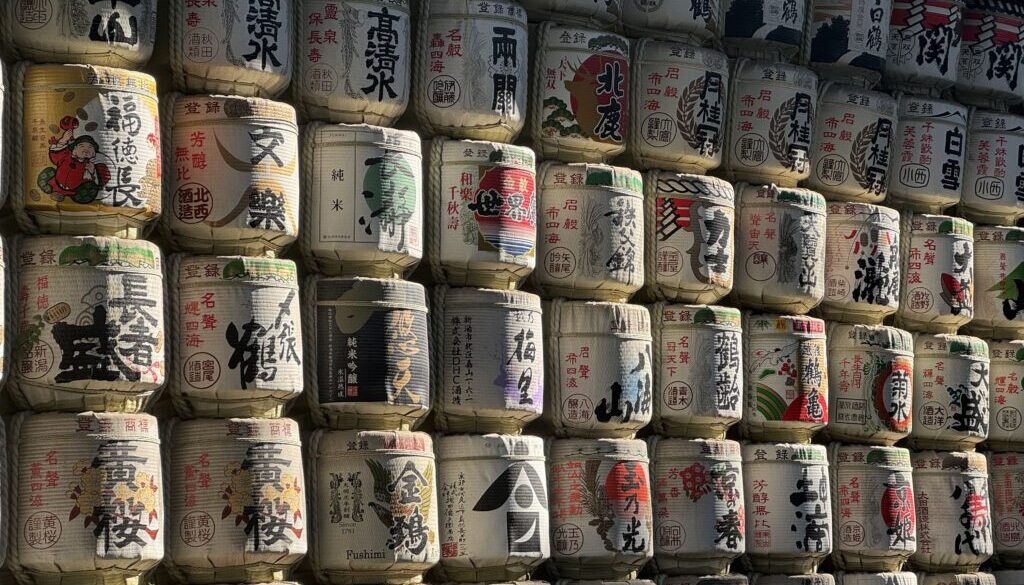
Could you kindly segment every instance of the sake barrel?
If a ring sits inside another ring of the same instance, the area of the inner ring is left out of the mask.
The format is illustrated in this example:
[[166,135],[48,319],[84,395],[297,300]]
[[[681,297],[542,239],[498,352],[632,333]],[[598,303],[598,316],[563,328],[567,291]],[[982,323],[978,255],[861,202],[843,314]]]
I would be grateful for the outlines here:
[[[890,161],[894,157],[897,101],[884,93],[869,91],[830,82],[823,84],[812,142],[815,146],[810,158],[811,173],[804,185],[819,191],[826,197],[840,201],[854,201],[868,203],[880,203],[886,196],[889,180]],[[871,2],[873,0],[855,0],[854,5]]]
[[783,440],[800,443],[809,443],[815,432],[825,428],[828,421],[828,381],[825,324],[822,320],[805,316],[785,316],[745,312],[742,323],[744,356],[744,409],[741,429],[746,437],[759,441]]
[[478,581],[515,580],[527,574],[550,556],[547,484],[543,440],[538,437],[489,434],[445,436],[439,439],[437,445],[440,529],[439,534],[441,557],[438,573],[442,578],[461,581]]
[[597,3],[590,0],[522,0],[522,5],[526,8],[531,21],[541,21],[552,20],[563,22],[577,23],[598,28],[613,28],[622,18],[622,0],[603,0]]
[[961,23],[963,16],[964,0],[928,0],[908,2],[897,0],[892,3],[887,50],[883,73],[885,85],[894,90],[917,94],[936,95],[952,87],[956,80],[961,48]]
[[909,441],[917,448],[961,449],[972,450],[987,437],[990,424],[990,364],[987,344],[979,338],[959,335],[937,334],[917,334],[914,341],[913,416],[914,422]]
[[644,178],[645,235],[646,239],[644,280],[646,296],[654,299],[693,303],[715,303],[731,291],[733,285],[735,216],[733,186],[724,180],[704,175],[692,175],[663,171],[651,171]]
[[1011,568],[1024,568],[1024,506],[1021,505],[1024,492],[1024,454],[1016,453],[989,453],[988,458],[991,486],[992,525],[994,553],[1000,566]]
[[1024,139],[1024,117],[1000,113],[977,111],[971,117],[961,210],[966,219],[980,223],[1004,225],[1013,225],[1024,216]]
[[[629,99],[630,65],[629,39],[615,34],[545,22],[537,29],[531,78],[530,117],[530,137],[539,158],[571,162],[603,162],[625,151],[631,113]],[[617,1],[591,2],[594,11],[605,5],[618,5]],[[545,3],[562,3],[562,0],[539,0]],[[565,3],[582,4],[581,0],[569,0]]]
[[303,357],[299,286],[295,263],[286,260],[233,256],[222,257],[177,255],[170,258],[171,321],[173,366],[169,387],[177,412],[184,417],[280,417],[287,404],[303,391]]
[[[629,579],[652,557],[654,541],[647,446],[643,441],[616,439],[555,439],[548,446],[548,475],[550,484],[551,564],[558,576],[573,579]],[[582,502],[599,502],[596,507]]]
[[321,504],[313,507],[312,523],[315,534],[309,555],[313,572],[318,582],[345,585],[357,583],[388,583],[396,585],[421,582],[423,573],[440,561],[439,509],[442,504],[438,497],[432,439],[427,434],[407,431],[338,431],[318,430],[311,435],[309,448],[310,482],[310,501]]
[[739,209],[736,225],[736,257],[735,284],[732,294],[736,302],[745,307],[771,311],[805,313],[819,304],[825,294],[826,202],[818,192],[803,189],[741,183],[736,188]]
[[973,452],[911,451],[918,538],[917,551],[911,558],[912,564],[921,570],[931,572],[951,571],[960,572],[974,571],[993,554],[993,525],[989,502],[989,484],[986,460],[982,454]]
[[830,202],[827,206],[827,216],[825,246],[825,292],[820,309],[822,316],[830,320],[855,323],[878,324],[898,310],[900,295],[900,215],[895,209],[863,203]]
[[363,125],[326,125],[312,123],[304,130],[303,185],[304,201],[300,244],[307,268],[324,274],[398,278],[414,269],[423,255],[423,176],[420,140],[415,132]]
[[671,436],[724,438],[728,429],[740,420],[742,413],[743,362],[740,311],[728,307],[658,303],[650,308],[653,320],[652,339],[654,351],[654,382],[653,425],[658,433]]
[[962,25],[963,44],[959,58],[957,80],[953,91],[958,101],[975,106],[1003,109],[1009,104],[1019,104],[1024,96],[1024,89],[1019,82],[1022,65],[1020,44],[1024,38],[1024,5],[1002,0],[967,0]]
[[24,232],[114,236],[136,238],[161,214],[161,145],[155,80],[151,76],[137,72],[104,67],[76,65],[37,65],[22,63],[14,67],[12,89],[13,130],[10,149],[13,153],[11,203],[20,227]]
[[127,2],[79,2],[75,0],[19,1],[5,3],[3,10],[5,41],[8,59],[61,63],[80,63],[136,69],[146,64],[152,56],[156,37],[158,1],[146,0]]
[[983,336],[1004,339],[1013,339],[1024,336],[1024,229],[1015,227],[998,227],[980,226],[975,229],[975,276],[976,280],[975,317],[967,326],[972,333]]
[[295,110],[287,104],[255,98],[219,96],[188,96],[173,93],[166,107],[169,112],[169,150],[173,148],[173,159],[168,161],[170,202],[168,212],[162,216],[162,226],[169,241],[180,250],[208,254],[279,255],[297,238],[300,207],[298,133]]
[[167,525],[171,532],[166,562],[172,573],[192,583],[215,583],[279,579],[306,554],[308,530],[302,458],[298,424],[290,419],[228,418],[171,422],[166,434],[164,455],[167,459],[170,518]]
[[889,175],[888,201],[891,206],[901,209],[938,213],[960,201],[965,160],[965,137],[967,133],[967,108],[957,103],[907,95],[899,97],[899,120],[896,133],[896,145]]
[[[627,143],[627,152],[638,167],[665,169],[701,175],[721,165],[728,100],[729,75],[727,58],[723,53],[684,44],[641,39],[635,43],[633,56],[636,72],[631,81],[632,103],[640,105],[641,111],[630,118],[631,126]],[[683,3],[667,2],[660,5],[683,12]],[[635,6],[651,0],[628,0],[626,6]]]
[[662,0],[626,0],[622,5],[622,25],[626,33],[633,37],[640,38],[648,37],[685,42],[697,45],[703,45],[719,41],[721,13],[718,0],[710,0],[689,5],[678,2],[666,2]]
[[918,585],[918,580],[916,574],[912,572],[890,572],[868,573],[858,573],[837,571],[834,576],[836,580],[837,585]]
[[751,585],[837,585],[833,575],[825,573],[817,574],[791,575],[793,576],[779,575],[753,574],[752,577]]
[[851,0],[847,2],[829,2],[821,0],[811,0],[808,22],[807,39],[803,46],[803,61],[826,78],[848,82],[867,88],[873,87],[880,79],[886,60],[892,8],[892,0]]
[[305,362],[307,386],[305,391],[313,419],[318,425],[344,429],[356,428],[385,430],[410,427],[418,424],[430,409],[430,368],[427,311],[424,288],[420,284],[396,279],[326,278],[313,276],[307,280],[304,293],[304,341],[306,346],[318,348]]
[[546,383],[544,416],[553,426],[558,436],[631,438],[651,421],[652,412],[652,341],[649,312],[644,306],[599,302],[568,301],[557,299],[544,304],[544,315]]
[[[742,445],[744,502],[751,521],[746,524],[746,556],[755,571],[777,573],[814,573],[818,564],[832,552],[832,521],[829,488],[829,476],[826,447],[819,445],[802,445],[777,443],[747,443]],[[796,585],[802,581],[793,582],[782,578],[778,585]],[[755,577],[753,584],[765,585],[763,578]]]
[[362,123],[390,126],[404,113],[408,104],[411,84],[410,72],[413,59],[411,40],[413,28],[411,17],[410,0],[317,0],[303,0],[296,4],[297,18],[296,60],[292,92],[294,106],[308,119],[357,124]]
[[483,3],[460,0],[433,0],[421,3],[417,18],[418,34],[415,73],[415,86],[411,101],[420,129],[427,134],[510,143],[517,137],[526,120],[528,50],[527,17],[525,9],[515,0],[495,0]]
[[535,155],[529,148],[490,142],[452,140],[438,137],[433,141],[429,155],[429,196],[427,200],[427,257],[434,281],[459,286],[479,286],[509,289],[517,287],[535,268],[538,219],[535,164]]
[[1017,451],[1024,450],[1024,437],[1021,433],[1022,417],[1024,410],[1024,393],[1021,388],[1024,377],[1024,340],[1004,341],[988,341],[990,360],[990,422],[989,433],[986,444],[993,450],[1002,450]]
[[549,161],[542,164],[539,171],[540,197],[538,208],[544,216],[538,228],[539,268],[533,273],[535,283],[546,297],[564,297],[580,299],[624,302],[644,284],[644,248],[643,183],[640,173],[630,169],[599,164],[579,163],[568,164]]
[[706,576],[686,575],[658,575],[656,579],[657,585],[748,585],[749,583],[747,576],[742,574],[726,574],[724,575],[710,575]]
[[544,361],[541,302],[536,295],[518,291],[438,287],[433,288],[432,347],[443,361],[434,369],[435,418],[438,429],[448,432],[497,432],[518,434],[527,423],[541,416],[544,400]]
[[[930,574],[918,573],[918,585],[997,585],[997,580],[993,575],[985,573],[936,573]],[[1003,585],[1000,581],[998,585]],[[1007,583],[1015,583],[1011,581]]]
[[916,522],[910,453],[906,448],[833,444],[829,448],[832,509],[836,522],[833,560],[839,568],[854,571],[898,571],[916,549]]
[[632,579],[616,581],[612,580],[583,580],[561,579],[553,581],[554,585],[655,585],[655,581],[644,579]]
[[[729,91],[728,136],[727,148],[723,160],[723,170],[735,181],[748,181],[755,184],[772,183],[791,188],[811,175],[810,152],[817,108],[818,78],[811,70],[791,65],[740,59],[734,63]],[[751,3],[732,0],[735,6]],[[804,0],[795,0],[794,5]]]
[[908,212],[901,216],[901,237],[900,246],[901,266],[900,301],[896,316],[896,325],[915,331],[953,333],[971,320],[974,314],[974,267],[973,224],[956,217]]
[[809,0],[721,0],[722,28],[722,42],[727,53],[732,57],[745,56],[789,63],[799,52],[803,43]]
[[55,410],[78,412],[86,410],[139,412],[164,384],[167,342],[164,312],[164,275],[160,250],[151,242],[102,237],[41,236],[23,238],[15,245],[19,283],[13,381],[9,388],[21,407],[38,411]]
[[157,419],[145,414],[84,412],[80,413],[21,413],[12,420],[8,441],[11,467],[8,568],[23,584],[56,585],[67,583],[132,582],[159,564],[164,555],[165,531],[164,490]]
[[997,570],[992,573],[991,577],[994,581],[987,581],[982,585],[1015,585],[1019,583],[1024,583],[1024,570]]
[[[287,88],[292,79],[294,32],[294,2],[287,0],[258,0],[243,4],[239,2],[172,2],[170,6],[170,67],[177,90],[192,93],[212,92],[275,98]],[[383,51],[391,35],[383,28],[374,34],[385,43],[376,48]],[[342,3],[342,13],[347,15],[350,2]],[[343,34],[341,48],[346,48],[347,40]]]
[[745,545],[744,487],[739,443],[727,440],[673,439],[654,437],[649,442],[654,503],[654,542],[655,566],[659,572],[669,574],[717,574],[727,572],[731,562],[744,553]]
[[890,446],[907,437],[911,429],[914,368],[914,347],[911,333],[891,327],[832,323],[828,327],[827,335],[828,357],[829,413],[828,434],[834,439],[847,442]]

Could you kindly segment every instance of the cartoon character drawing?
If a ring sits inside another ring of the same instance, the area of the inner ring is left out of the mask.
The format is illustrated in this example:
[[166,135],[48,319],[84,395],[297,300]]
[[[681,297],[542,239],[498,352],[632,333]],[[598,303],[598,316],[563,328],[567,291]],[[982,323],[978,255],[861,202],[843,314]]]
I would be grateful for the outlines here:
[[46,168],[38,175],[37,182],[40,189],[49,194],[57,201],[63,201],[65,197],[71,197],[75,202],[85,204],[93,202],[97,197],[100,189],[107,184],[111,177],[108,165],[94,161],[100,155],[98,142],[89,135],[75,136],[75,131],[79,126],[78,117],[64,116],[60,122],[61,135],[50,137],[49,159],[56,166]]

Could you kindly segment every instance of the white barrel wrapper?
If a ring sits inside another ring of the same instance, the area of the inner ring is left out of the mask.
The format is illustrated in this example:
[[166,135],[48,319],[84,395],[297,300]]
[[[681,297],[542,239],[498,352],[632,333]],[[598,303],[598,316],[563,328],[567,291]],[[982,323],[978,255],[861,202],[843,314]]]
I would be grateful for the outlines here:
[[311,435],[308,461],[310,468],[310,501],[316,503],[311,514],[313,533],[310,558],[313,573],[320,582],[342,585],[369,583],[396,585],[421,582],[423,573],[440,561],[439,506],[432,438],[424,433],[401,431],[331,431],[319,430]]
[[743,363],[740,310],[726,307],[701,305],[683,305],[659,303],[651,307],[654,356],[654,382],[653,423],[655,431],[668,436],[724,438],[728,428],[740,420],[742,413]]
[[908,2],[896,0],[893,5],[889,31],[887,54],[883,74],[885,86],[892,89],[918,94],[937,95],[953,86],[956,81],[962,43],[960,26],[963,18],[964,0],[920,0]]
[[288,104],[255,98],[219,96],[191,96],[172,94],[165,105],[165,131],[169,141],[165,170],[168,174],[167,208],[162,217],[162,226],[168,239],[179,249],[196,253],[262,255],[269,253],[280,255],[298,236],[300,200],[298,128],[294,109]]
[[192,583],[216,583],[281,579],[305,555],[308,538],[305,485],[298,423],[290,419],[261,419],[229,418],[171,422],[165,432],[164,447],[170,508],[167,526],[170,531],[167,564],[172,573]]
[[[729,93],[728,140],[723,159],[723,170],[736,181],[748,181],[755,184],[770,183],[791,187],[810,176],[811,141],[814,131],[818,97],[818,76],[808,69],[786,64],[740,59],[733,64]],[[772,3],[780,0],[765,0]]]
[[719,574],[727,571],[731,562],[743,554],[745,547],[745,515],[743,491],[744,487],[739,443],[727,440],[669,439],[656,437],[649,440],[654,504],[654,548],[656,569],[662,573]]
[[[934,573],[930,574],[922,573],[918,573],[918,585],[1002,585],[1002,582],[996,577],[991,574],[983,573]],[[1021,581],[1008,581],[1007,583],[1012,585]]]
[[1005,339],[1016,339],[1024,336],[1024,228],[979,226],[974,232],[975,270],[975,317],[966,327],[971,333],[988,338]]
[[893,154],[889,176],[888,203],[893,207],[924,212],[937,213],[960,202],[967,154],[967,130],[968,108],[954,102],[902,94],[899,100],[898,124],[895,136],[896,144]]
[[24,583],[39,585],[62,585],[72,583],[131,583],[163,559],[166,524],[159,437],[156,419],[150,415],[84,412],[77,414],[68,413],[20,414],[11,421],[8,454],[11,464],[10,518],[5,518],[10,539],[6,567]]
[[544,402],[544,347],[540,298],[533,294],[517,291],[438,287],[433,288],[431,312],[432,348],[443,362],[434,364],[433,394],[435,398],[437,428],[447,432],[484,432],[519,433],[526,424],[540,416]]
[[554,427],[558,436],[599,437],[631,437],[650,422],[653,396],[653,367],[650,316],[646,306],[598,302],[568,301],[557,299],[544,305],[544,315],[546,384],[544,416]]
[[304,201],[301,240],[302,252],[308,268],[324,274],[400,278],[417,266],[423,254],[423,171],[420,139],[414,132],[364,125],[327,125],[312,123],[305,129],[302,168]]
[[901,215],[900,244],[901,267],[900,301],[896,316],[896,325],[910,330],[937,333],[954,333],[973,318],[975,294],[973,224],[956,217],[907,212]]
[[732,294],[735,300],[746,308],[803,314],[817,306],[824,297],[826,286],[826,202],[820,194],[806,189],[779,187],[773,184],[757,186],[740,182],[736,188],[739,211],[736,222],[736,252],[735,284]]
[[964,186],[960,211],[968,220],[986,224],[1013,225],[1024,216],[1024,117],[1001,113],[975,111],[970,119],[969,140],[967,146],[967,159],[964,175]]
[[35,410],[82,411],[86,410],[139,412],[165,383],[167,345],[169,341],[165,324],[163,259],[160,250],[150,242],[101,237],[41,236],[21,238],[15,245],[18,278],[17,335],[14,345],[14,377],[9,389],[20,405]]
[[455,140],[438,137],[432,142],[429,154],[426,211],[427,258],[435,282],[458,286],[474,286],[498,288],[516,288],[535,268],[537,257],[537,185],[535,168],[536,156],[529,148],[492,142]]
[[[632,103],[638,105],[636,116],[632,116],[627,148],[632,161],[643,169],[663,169],[699,174],[718,167],[722,160],[728,104],[729,75],[727,57],[721,52],[678,43],[660,42],[642,39],[634,45],[633,61],[635,72],[631,81]],[[682,10],[682,2],[662,4]],[[627,6],[646,1],[627,0]]]
[[886,60],[892,8],[892,0],[847,0],[840,2],[825,0],[810,0],[806,34],[801,60],[820,73],[825,78],[835,79],[869,88],[874,86],[880,79]]
[[624,0],[622,8],[622,24],[626,32],[632,36],[640,38],[646,37],[668,39],[702,45],[715,41],[719,38],[721,13],[719,0],[709,0],[695,4],[657,0]]
[[832,552],[832,514],[829,487],[829,475],[826,446],[818,445],[805,445],[766,443],[745,443],[742,447],[745,507],[748,517],[746,524],[746,555],[755,571],[778,573],[815,573],[817,565]]
[[820,574],[788,575],[776,575],[754,574],[751,577],[751,585],[836,585],[836,582],[831,574],[821,573]]
[[825,292],[821,307],[821,315],[830,320],[854,323],[879,324],[898,309],[900,286],[900,217],[898,212],[891,208],[862,203],[847,203],[829,202],[826,229]]
[[705,576],[687,575],[669,575],[659,574],[656,579],[657,585],[749,585],[749,581],[746,575],[740,574],[710,575]]
[[722,30],[721,35],[724,46],[730,57],[747,56],[778,62],[790,62],[799,52],[804,39],[809,0],[721,0]]
[[898,571],[915,551],[917,542],[914,494],[910,453],[907,449],[892,447],[845,445],[834,443],[829,447],[832,506],[836,525],[833,560],[838,567],[851,571]]
[[173,363],[170,376],[170,393],[179,414],[187,418],[198,416],[276,417],[281,415],[286,405],[303,391],[303,356],[299,286],[295,263],[288,260],[234,256],[222,257],[177,255],[170,258],[169,283],[171,299],[172,357]]
[[886,445],[890,446],[907,437],[911,430],[914,369],[914,353],[913,338],[909,332],[885,326],[851,325],[834,323],[829,325],[827,333],[829,381],[829,415],[828,432],[831,438],[847,442]]
[[594,2],[590,0],[521,0],[529,13],[531,22],[538,21],[553,20],[563,22],[577,23],[598,28],[611,28],[621,20],[623,0],[604,0],[600,2]]
[[890,572],[868,573],[860,573],[836,571],[834,575],[836,581],[836,585],[918,585],[917,575],[912,572]]
[[994,450],[1024,451],[1024,434],[1020,431],[1024,420],[1024,392],[1021,387],[1024,382],[1024,340],[1002,341],[992,340],[988,342],[990,359],[990,424],[987,445]]
[[958,449],[971,450],[987,438],[990,422],[990,363],[987,344],[979,338],[959,335],[939,334],[916,334],[914,339],[913,414],[913,426],[910,436],[911,443],[918,448]]
[[988,458],[991,486],[992,525],[994,553],[1000,567],[1024,569],[1024,507],[1021,502],[1024,497],[1024,453],[989,453]]
[[405,112],[409,100],[413,54],[411,47],[412,26],[411,13],[411,0],[303,0],[297,4],[298,29],[296,65],[292,87],[293,104],[307,118],[354,124],[363,123],[390,126]]
[[558,576],[572,579],[617,578],[630,578],[653,556],[653,538],[651,491],[649,479],[647,446],[643,441],[615,439],[555,439],[548,446],[548,476],[550,485],[552,564]]
[[481,435],[444,436],[437,441],[440,543],[441,557],[438,573],[443,578],[463,582],[517,579],[525,575],[550,556],[548,516],[549,509],[543,440],[537,436]]
[[957,81],[953,91],[958,101],[975,106],[1006,110],[1007,105],[1020,103],[1024,98],[1024,86],[1020,82],[1021,69],[1024,65],[1021,61],[1020,44],[1024,34],[1024,4],[1002,0],[969,0],[964,11],[961,33],[963,45],[959,57]]

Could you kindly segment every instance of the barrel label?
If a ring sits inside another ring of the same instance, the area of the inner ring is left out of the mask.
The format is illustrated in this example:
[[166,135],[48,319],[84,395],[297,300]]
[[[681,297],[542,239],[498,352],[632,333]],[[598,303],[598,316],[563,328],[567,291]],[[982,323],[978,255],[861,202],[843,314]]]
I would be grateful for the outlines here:
[[[923,436],[955,440],[960,437],[970,436],[982,441],[989,433],[989,361],[955,356],[945,357],[923,356],[924,352],[941,351],[938,342],[924,341],[915,360],[917,375],[915,379],[915,434],[919,433]],[[917,428],[919,422],[921,429]]]
[[899,304],[901,313],[917,314],[924,318],[929,317],[962,316],[966,322],[974,316],[974,247],[972,239],[939,232],[945,222],[940,219],[923,219],[914,217],[909,229],[903,229],[909,240],[908,252],[903,265],[905,276],[900,290],[905,300]]
[[917,196],[927,201],[938,200],[943,208],[959,201],[966,154],[966,115],[960,106],[910,98],[904,98],[901,108],[899,129],[897,135],[899,157],[896,162],[892,192],[902,195],[902,199],[914,201]]
[[916,518],[909,457],[904,450],[901,463],[906,469],[894,469],[892,460],[873,449],[839,448],[834,461],[834,475],[837,485],[833,486],[839,518],[836,537],[838,547],[844,551],[865,553],[871,555],[912,554],[916,548]]
[[[728,194],[727,190],[707,181],[684,175],[660,174],[657,179],[656,217],[657,225],[651,227],[656,231],[656,270],[659,277],[674,277],[681,274],[702,283],[730,288],[732,283],[734,209],[721,204]],[[689,267],[683,265],[688,255]]]
[[883,199],[887,192],[890,164],[895,143],[896,102],[887,96],[871,92],[850,91],[840,87],[833,87],[822,94],[814,142],[816,148],[811,160],[813,171],[810,183],[813,188],[841,193],[851,198],[874,201]]
[[[802,41],[807,3],[799,0],[756,0],[752,1],[736,0],[724,0],[723,6],[724,22],[724,38],[770,39],[776,42],[796,46]],[[692,0],[695,4],[701,0]]]
[[[809,175],[809,158],[816,103],[816,81],[809,74],[801,76],[789,68],[765,67],[756,78],[738,79],[731,97],[733,118],[730,122],[732,129],[733,156],[740,164],[737,170],[777,164],[784,175],[791,173],[801,178]],[[738,70],[737,77],[745,73]],[[769,163],[769,158],[774,159],[775,163]]]
[[434,482],[434,462],[427,462],[421,466],[408,459],[400,469],[392,465],[385,465],[374,459],[366,459],[365,463],[370,471],[372,482],[372,498],[368,503],[369,508],[388,531],[386,545],[391,551],[416,556],[424,554],[437,541],[437,531],[429,521],[436,493]]
[[976,113],[971,123],[964,182],[963,200],[966,207],[971,210],[976,204],[980,211],[1003,213],[1006,217],[1000,219],[1012,225],[1012,221],[1021,215],[1024,207],[1024,118],[997,114]]
[[[828,421],[826,357],[826,343],[824,337],[808,339],[751,333],[747,344],[746,375],[747,389],[745,399],[747,403],[745,416],[764,422],[779,421],[797,421],[805,423],[824,423]],[[755,326],[759,318],[755,316]]]
[[[34,0],[14,2],[13,22],[20,26],[13,31],[17,43],[34,51],[46,52],[52,55],[68,51],[75,52],[80,47],[85,47],[84,52],[89,55],[110,51],[112,47],[123,51],[127,61],[140,61],[146,47],[152,48],[156,32],[156,3],[152,0],[135,0],[128,2],[77,2],[73,0]],[[72,40],[66,49],[56,49],[62,43],[57,38]],[[43,46],[44,39],[57,44],[51,48]],[[130,58],[130,51],[136,51],[140,57]]]
[[[664,385],[660,392],[660,399],[665,408],[661,409],[661,418],[681,422],[691,417],[719,417],[738,421],[741,415],[741,389],[740,385],[741,367],[741,336],[738,330],[724,330],[704,328],[699,325],[689,327],[665,323],[661,350],[660,379]],[[714,392],[706,391],[713,386]]]
[[955,81],[961,41],[960,25],[962,17],[960,4],[953,0],[896,0],[893,4],[885,68],[886,74],[923,81],[940,80],[951,83]]
[[1021,495],[1024,491],[1024,462],[1020,455],[1011,453],[992,453],[990,459],[991,485],[994,541],[996,554],[1006,553],[1019,555],[1024,549],[1024,509],[1021,505]]
[[[927,475],[915,473],[914,478],[919,541],[917,557],[923,556],[933,559],[949,559],[955,556],[970,555],[987,559],[993,552],[993,528],[988,479],[987,475],[965,472],[951,468],[942,470],[941,475],[932,476],[936,471],[930,470]],[[915,461],[915,468],[921,463]]]
[[777,458],[778,452],[756,446],[753,459],[744,461],[744,488],[747,511],[758,521],[749,533],[750,539],[747,543],[747,553],[791,555],[795,554],[826,555],[832,550],[830,484],[827,468],[823,462],[788,462]]
[[[234,519],[227,525],[243,530],[247,538],[245,549],[256,552],[287,550],[288,546],[302,538],[304,527],[303,509],[304,497],[301,474],[287,473],[294,463],[282,457],[284,450],[282,445],[268,442],[254,442],[246,448],[244,459],[226,464],[223,474],[226,478],[221,487],[221,494],[225,504],[221,515],[222,519]],[[186,507],[189,487],[196,485],[188,483],[189,467],[185,468],[186,478]],[[198,462],[201,467],[204,458],[200,457]]]
[[899,268],[899,217],[895,211],[882,208],[869,208],[860,213],[850,206],[841,213],[830,212],[826,225],[825,300],[851,305],[874,305],[883,310],[894,311],[898,306],[900,285]]
[[653,395],[651,342],[635,339],[622,340],[605,335],[583,340],[563,337],[559,346],[562,361],[557,399],[561,402],[561,425],[578,428],[616,427],[629,424],[637,428],[646,424],[651,417]]
[[228,65],[244,69],[284,73],[290,70],[292,58],[291,3],[286,0],[248,0],[244,2],[188,2],[186,8],[181,8],[184,27],[180,41],[184,59],[195,64]]
[[[703,459],[685,466],[686,461],[668,459],[665,463],[655,462],[654,487],[656,530],[655,548],[657,553],[668,552],[717,553],[743,553],[746,524],[743,496],[742,473],[737,462]],[[713,518],[712,530],[698,530],[690,521],[697,519]]]
[[884,36],[889,26],[891,1],[887,0],[834,0],[828,3],[816,2],[810,26],[810,62],[845,64],[880,72],[886,60],[887,46]]
[[1021,77],[1020,72],[1024,58],[1024,18],[978,8],[965,10],[962,28],[963,47],[958,66],[958,86],[965,88],[976,87],[975,91],[989,91],[1001,95],[1018,94]]
[[1015,441],[1020,436],[1018,432],[1024,422],[1024,392],[1021,387],[1024,376],[1021,363],[1024,359],[1024,349],[1018,347],[1015,343],[1010,345],[993,341],[990,346],[991,356],[990,382],[992,395],[991,400],[991,424],[989,438],[1002,441]]

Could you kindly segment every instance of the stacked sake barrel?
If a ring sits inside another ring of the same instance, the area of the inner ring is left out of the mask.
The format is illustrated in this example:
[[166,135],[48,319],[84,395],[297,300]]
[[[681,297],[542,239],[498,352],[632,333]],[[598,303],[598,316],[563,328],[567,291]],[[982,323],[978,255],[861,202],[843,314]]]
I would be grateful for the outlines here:
[[166,329],[164,261],[159,247],[143,239],[161,212],[161,151],[156,83],[151,76],[133,71],[150,59],[155,39],[156,7],[153,1],[111,4],[51,2],[45,4],[7,3],[3,6],[5,57],[17,63],[7,70],[10,111],[2,165],[13,218],[24,233],[7,241],[3,294],[18,291],[4,302],[8,325],[16,324],[12,373],[7,389],[16,414],[5,417],[6,437],[2,475],[5,505],[2,516],[7,570],[21,584],[79,583],[83,585],[136,582],[165,557],[165,487],[157,419],[145,413],[166,381],[169,338]]

